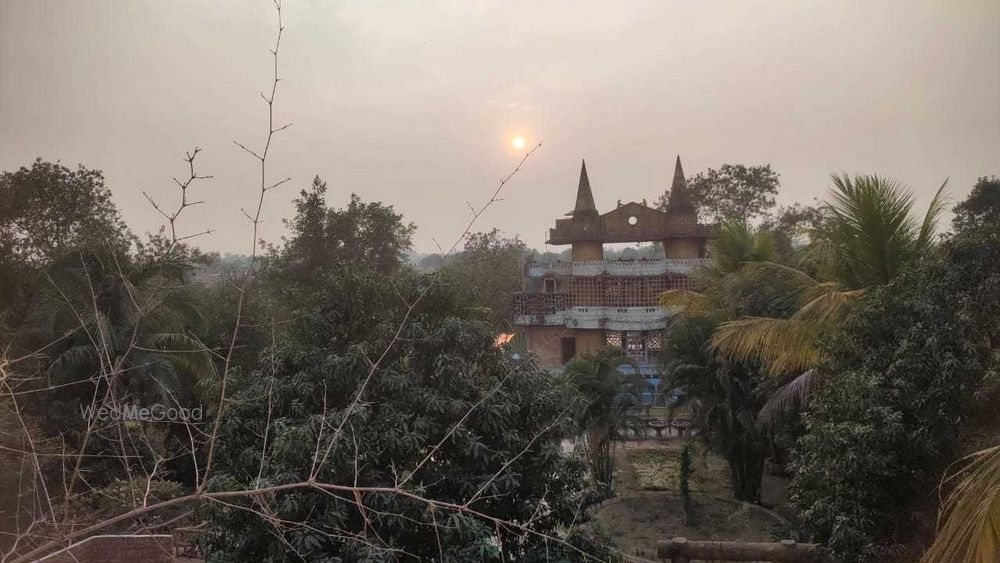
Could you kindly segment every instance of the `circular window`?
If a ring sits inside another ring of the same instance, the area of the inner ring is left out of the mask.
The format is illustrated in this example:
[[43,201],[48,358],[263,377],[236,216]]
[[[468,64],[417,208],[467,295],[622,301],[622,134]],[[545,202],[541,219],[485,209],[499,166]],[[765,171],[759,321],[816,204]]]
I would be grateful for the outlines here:
[[627,220],[628,224],[633,226],[637,225],[638,221],[638,217],[634,215],[627,217]]

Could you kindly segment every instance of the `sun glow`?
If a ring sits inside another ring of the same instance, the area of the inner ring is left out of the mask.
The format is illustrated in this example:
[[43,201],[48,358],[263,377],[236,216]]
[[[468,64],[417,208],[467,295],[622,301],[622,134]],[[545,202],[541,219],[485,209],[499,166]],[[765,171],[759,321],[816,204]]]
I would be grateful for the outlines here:
[[526,141],[524,137],[520,136],[515,136],[511,141],[511,146],[516,150],[520,150],[526,147]]

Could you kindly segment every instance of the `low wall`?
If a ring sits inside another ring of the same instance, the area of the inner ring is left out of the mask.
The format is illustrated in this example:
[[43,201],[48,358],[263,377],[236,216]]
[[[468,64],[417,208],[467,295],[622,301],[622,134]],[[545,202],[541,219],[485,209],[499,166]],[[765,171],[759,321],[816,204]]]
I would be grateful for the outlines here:
[[128,563],[136,562],[149,563],[170,563],[174,561],[173,552],[173,537],[169,535],[103,535],[93,536],[36,560],[47,563]]

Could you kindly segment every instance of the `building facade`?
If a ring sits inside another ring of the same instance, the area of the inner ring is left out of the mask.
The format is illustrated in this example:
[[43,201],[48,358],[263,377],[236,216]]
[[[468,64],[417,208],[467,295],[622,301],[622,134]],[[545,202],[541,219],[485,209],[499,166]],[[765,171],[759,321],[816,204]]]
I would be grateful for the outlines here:
[[[659,379],[656,358],[671,313],[658,305],[658,295],[667,289],[690,289],[689,272],[705,261],[706,242],[709,237],[707,226],[699,224],[695,207],[691,203],[681,163],[678,155],[667,207],[663,211],[638,202],[618,203],[615,209],[602,214],[596,208],[585,164],[582,165],[575,205],[566,219],[558,219],[549,233],[547,244],[571,246],[571,262],[527,263],[524,268],[523,291],[514,296],[514,321],[524,332],[528,349],[533,353],[542,367],[559,368],[579,353],[590,353],[609,346],[620,347],[632,358],[652,388],[647,400],[655,396]],[[651,242],[662,244],[664,259],[604,260],[604,244],[625,242]]]

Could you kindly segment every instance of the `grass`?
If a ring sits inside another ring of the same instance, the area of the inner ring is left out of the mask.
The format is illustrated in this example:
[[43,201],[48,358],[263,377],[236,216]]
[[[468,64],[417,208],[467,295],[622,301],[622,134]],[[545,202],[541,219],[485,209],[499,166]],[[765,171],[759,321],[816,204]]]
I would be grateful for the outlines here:
[[704,540],[753,541],[772,541],[776,526],[772,519],[732,499],[727,465],[719,456],[706,452],[702,444],[696,444],[691,484],[694,521],[686,522],[678,490],[678,480],[681,439],[664,442],[627,442],[619,445],[615,482],[616,498],[597,512],[595,524],[611,536],[624,553],[649,558],[656,558],[655,548],[657,540],[678,536]]
[[[633,470],[637,489],[649,491],[679,491],[680,459],[680,441],[675,441],[664,447],[631,449],[626,451],[624,457]],[[706,455],[702,452],[694,455],[693,471],[690,482],[691,491],[697,493],[708,493],[729,496],[729,481],[728,470],[725,464],[714,455]]]

